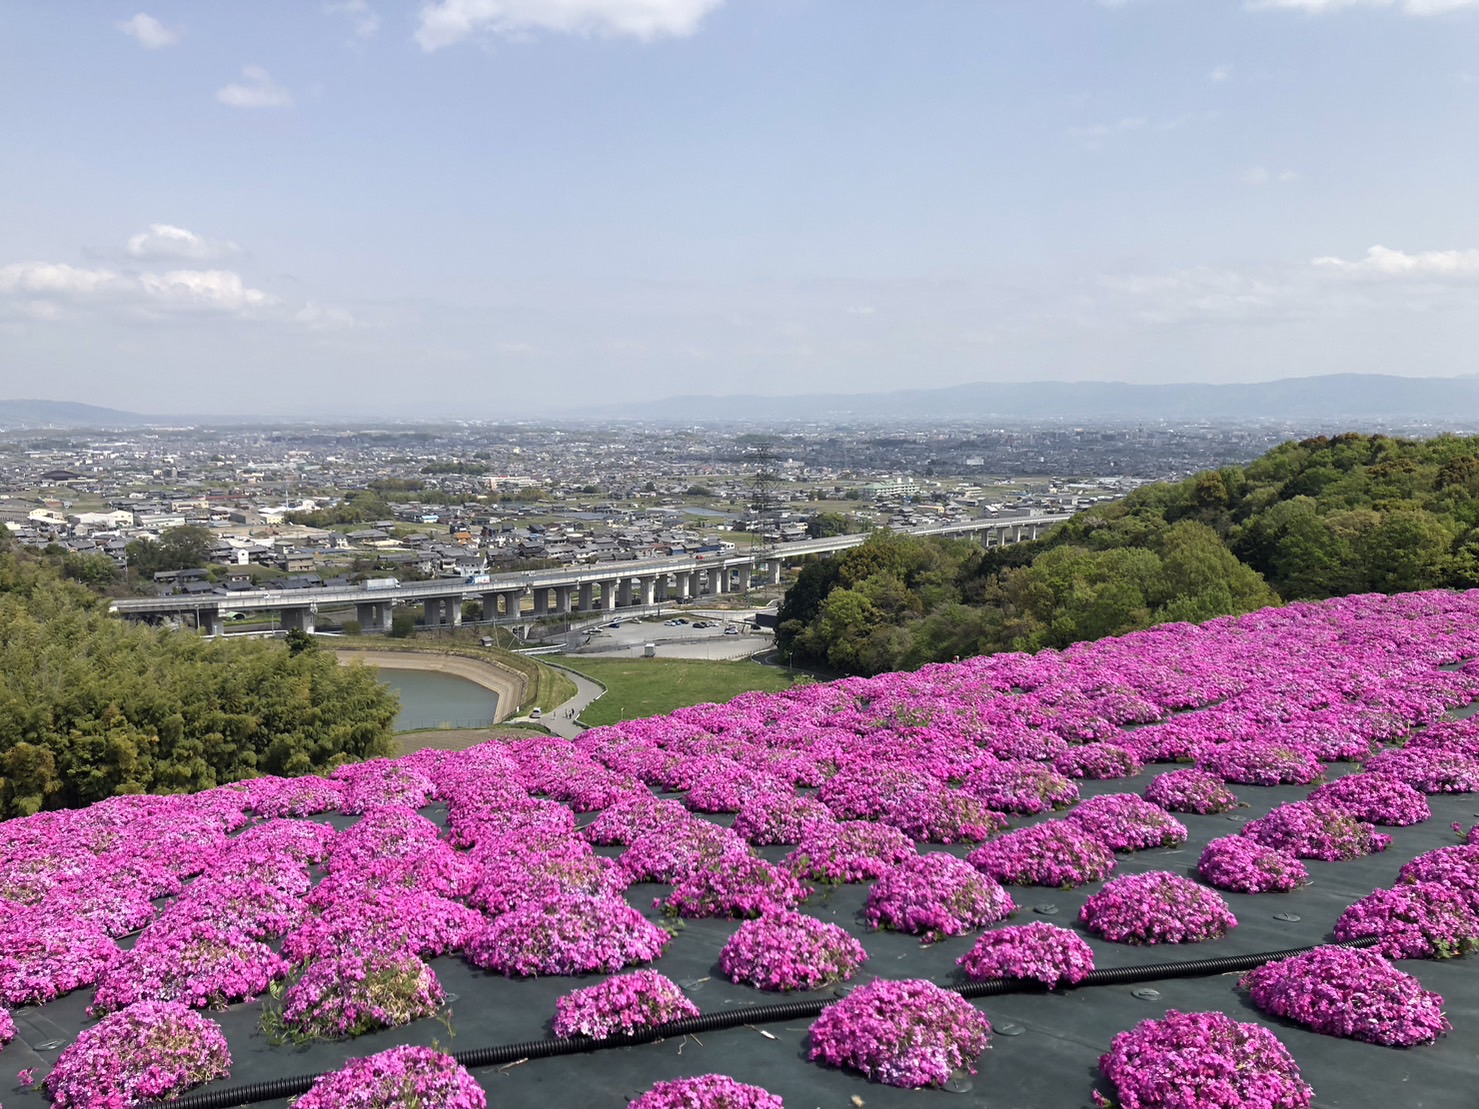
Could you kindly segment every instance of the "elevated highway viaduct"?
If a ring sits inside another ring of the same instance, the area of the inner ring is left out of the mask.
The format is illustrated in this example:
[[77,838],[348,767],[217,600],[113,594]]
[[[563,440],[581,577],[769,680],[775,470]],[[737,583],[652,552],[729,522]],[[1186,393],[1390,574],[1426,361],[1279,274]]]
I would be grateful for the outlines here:
[[[318,611],[353,606],[362,631],[371,635],[389,632],[394,605],[422,605],[425,626],[460,626],[464,600],[481,599],[484,622],[520,626],[553,615],[610,613],[748,590],[756,573],[768,584],[779,584],[783,565],[806,556],[832,553],[862,544],[870,532],[786,543],[757,553],[724,553],[492,575],[485,580],[441,579],[376,588],[360,585],[338,588],[242,591],[117,600],[109,610],[130,619],[191,618],[203,634],[224,634],[224,612],[279,612],[283,627],[313,632]],[[909,535],[972,538],[989,547],[1036,539],[1069,514],[1006,518],[984,518],[908,530]]]

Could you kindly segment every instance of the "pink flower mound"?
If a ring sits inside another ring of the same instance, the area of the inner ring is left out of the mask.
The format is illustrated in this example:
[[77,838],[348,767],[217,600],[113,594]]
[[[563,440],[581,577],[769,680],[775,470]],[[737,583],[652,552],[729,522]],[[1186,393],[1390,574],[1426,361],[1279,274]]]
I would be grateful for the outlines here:
[[606,845],[628,845],[639,835],[667,826],[686,823],[690,818],[689,811],[676,801],[659,801],[651,797],[632,797],[620,801],[600,814],[583,832],[591,843]]
[[1298,857],[1334,861],[1346,860],[1383,851],[1391,842],[1391,837],[1375,831],[1372,825],[1360,820],[1344,807],[1321,801],[1289,802],[1277,807],[1266,816],[1250,822],[1244,826],[1242,834],[1270,847]]
[[1078,789],[1066,778],[1049,767],[1025,760],[985,764],[971,772],[964,781],[963,788],[993,809],[1001,811],[1034,814],[1067,806],[1078,799]]
[[987,808],[984,803],[962,791],[941,787],[931,792],[907,794],[890,803],[878,819],[898,829],[915,841],[947,844],[984,841],[989,835],[1007,828],[1006,817]]
[[346,953],[311,961],[288,987],[281,1002],[280,1019],[292,1038],[333,1040],[353,1037],[381,1028],[397,1027],[436,1013],[446,997],[432,969],[413,954],[400,952],[387,954]]
[[843,770],[823,784],[818,791],[816,799],[829,808],[839,820],[874,819],[882,815],[891,803],[900,796],[909,793],[930,792],[941,788],[941,782],[926,775],[888,766],[864,766]]
[[732,981],[768,991],[812,990],[832,982],[849,979],[868,958],[862,946],[842,928],[793,911],[781,911],[741,924],[720,951],[719,964],[722,973]]
[[1366,773],[1392,776],[1426,794],[1479,792],[1479,759],[1463,753],[1411,746],[1400,750],[1383,751],[1371,757],[1363,766]]
[[824,1010],[811,1027],[809,1058],[829,1065],[852,1068],[883,1084],[905,1088],[942,1087],[954,1070],[964,1068],[975,1074],[975,1061],[988,1045],[991,1029],[988,1019],[961,997],[924,980],[878,980],[860,988]]
[[1351,775],[1315,789],[1309,796],[1310,801],[1338,805],[1361,819],[1377,825],[1394,826],[1410,826],[1432,818],[1431,809],[1421,791],[1390,775],[1361,773]]
[[16,1035],[16,1030],[12,1016],[8,1009],[0,1008],[0,1048],[12,1041]]
[[204,922],[193,922],[162,930],[157,924],[145,930],[136,943],[103,973],[89,1010],[94,1016],[145,1000],[179,1001],[193,1008],[222,1007],[231,1002],[254,999],[287,974],[289,965],[268,947],[238,931],[225,930]]
[[1470,908],[1479,914],[1479,844],[1466,843],[1425,852],[1408,862],[1399,871],[1399,883],[1433,882],[1441,884],[1464,896]]
[[1268,786],[1280,784],[1311,784],[1322,777],[1325,767],[1307,750],[1296,744],[1256,740],[1230,742],[1203,748],[1197,760],[1197,768],[1219,775],[1228,782]]
[[178,1003],[143,1001],[112,1014],[78,1034],[76,1041],[62,1052],[44,1084],[57,1109],[107,1107],[123,1109],[143,1103],[175,1097],[203,1083],[227,1076],[232,1062],[225,1037],[217,1024]]
[[1204,814],[1228,812],[1237,807],[1239,802],[1235,794],[1227,788],[1219,776],[1191,768],[1159,774],[1144,790],[1143,795],[1147,800],[1169,811]]
[[956,961],[973,982],[1003,978],[1038,980],[1051,989],[1063,983],[1076,984],[1094,970],[1093,952],[1089,945],[1070,929],[1044,922],[1036,922],[1025,925],[1012,926],[984,933],[970,952]]
[[654,960],[661,955],[669,936],[624,902],[614,899],[575,896],[553,901],[526,902],[496,919],[469,941],[467,955],[475,965],[510,976],[569,975],[601,971],[614,972],[632,964]]
[[1452,1027],[1442,1012],[1443,999],[1374,951],[1323,946],[1311,952],[1261,966],[1246,974],[1239,984],[1250,990],[1253,1002],[1263,1012],[1290,1019],[1323,1034],[1388,1046],[1411,1046],[1431,1042]]
[[1017,909],[1009,894],[992,879],[984,876],[967,862],[947,854],[939,853],[907,859],[881,877],[870,890],[864,914],[871,928],[886,928],[926,937],[926,942],[934,942],[948,936],[959,935],[1010,916]]
[[913,842],[893,827],[861,821],[849,821],[835,824],[815,824],[807,826],[797,847],[784,860],[799,876],[830,884],[861,882],[880,877],[886,870],[916,853]]
[[487,1109],[486,1095],[473,1076],[450,1056],[425,1047],[399,1046],[368,1057],[352,1060],[341,1069],[319,1077],[311,1089],[293,1104],[293,1109],[429,1109]]
[[1295,857],[1242,835],[1231,835],[1209,841],[1198,862],[1198,874],[1216,889],[1252,894],[1271,892],[1287,892],[1308,883],[1309,875],[1305,866]]
[[1072,888],[1107,877],[1117,867],[1114,855],[1106,845],[1079,826],[1066,820],[1054,820],[1013,831],[983,845],[966,857],[969,863],[997,881],[1006,884]]
[[781,1098],[760,1087],[743,1084],[727,1076],[712,1074],[661,1082],[632,1101],[626,1109],[783,1109],[783,1102]]
[[795,844],[799,842],[805,825],[814,822],[834,822],[832,811],[816,800],[787,792],[752,796],[740,809],[731,827],[732,831],[754,845]]
[[1161,808],[1130,793],[1101,795],[1082,801],[1065,819],[1077,824],[1114,851],[1132,851],[1155,847],[1175,847],[1185,842],[1189,833],[1185,826]]
[[1099,743],[1079,746],[1070,748],[1053,759],[1053,767],[1059,773],[1069,778],[1092,779],[1118,779],[1132,777],[1143,771],[1143,765],[1129,749],[1111,744]]
[[1333,933],[1337,940],[1348,940],[1369,935],[1379,936],[1380,942],[1370,949],[1390,958],[1446,958],[1463,956],[1479,949],[1479,919],[1461,892],[1435,882],[1421,882],[1388,889],[1378,889],[1348,907],[1337,921]]
[[593,897],[617,897],[627,886],[627,874],[611,859],[594,856],[585,841],[572,838],[566,844],[530,851],[511,844],[506,851],[488,852],[482,872],[467,899],[469,904],[492,915],[503,913],[526,901],[558,898],[565,895],[581,895]]
[[1254,1023],[1236,1022],[1221,1012],[1183,1013],[1170,1009],[1162,1020],[1151,1019],[1113,1037],[1109,1052],[1100,1058],[1100,1070],[1113,1083],[1122,1109],[1305,1109],[1312,1104],[1313,1089],[1301,1079],[1298,1065],[1274,1034]]
[[391,953],[406,952],[426,959],[462,950],[473,933],[486,925],[483,915],[465,905],[428,893],[391,889],[371,890],[336,899],[319,917],[312,918],[284,938],[281,954],[295,963],[347,951]]
[[245,783],[249,807],[260,816],[267,818],[307,816],[339,809],[343,802],[344,786],[340,783],[316,777],[287,778],[265,777]]
[[669,897],[655,901],[668,914],[690,918],[725,917],[732,918],[752,918],[777,909],[790,909],[806,899],[811,892],[789,872],[758,858],[745,856],[723,858],[678,880]]
[[331,773],[331,779],[344,782],[344,792],[340,811],[347,815],[363,814],[378,807],[393,806],[414,810],[426,805],[435,792],[435,786],[426,776],[409,767],[388,759],[374,759],[364,762],[342,766]]
[[620,858],[620,866],[632,882],[673,882],[726,856],[742,856],[752,854],[749,845],[732,831],[691,816],[687,823],[660,828],[637,836]]
[[1081,910],[1079,919],[1094,933],[1113,942],[1144,944],[1200,942],[1221,937],[1238,923],[1226,903],[1216,892],[1169,872],[1149,872],[1112,879],[1100,892],[1089,897]]
[[44,1003],[70,991],[95,983],[122,954],[115,942],[96,925],[82,921],[46,920],[34,912],[20,911],[0,922],[0,1001],[13,1006]]
[[583,1036],[599,1040],[621,1033],[700,1015],[700,1011],[671,979],[653,970],[640,970],[632,973],[615,976],[597,985],[577,990],[557,1000],[553,1029],[556,1035],[563,1038]]

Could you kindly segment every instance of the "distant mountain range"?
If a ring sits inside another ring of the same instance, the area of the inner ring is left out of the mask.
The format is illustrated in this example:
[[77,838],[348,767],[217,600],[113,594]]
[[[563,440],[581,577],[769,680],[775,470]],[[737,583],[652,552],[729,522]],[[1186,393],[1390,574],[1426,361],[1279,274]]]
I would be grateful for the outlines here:
[[[561,414],[593,418],[683,422],[791,420],[1065,419],[1069,420],[1118,419],[1185,421],[1278,419],[1329,424],[1353,421],[1430,420],[1479,423],[1479,375],[1439,378],[1414,378],[1374,374],[1338,374],[1238,384],[1135,384],[1116,382],[977,383],[934,389],[916,389],[879,393],[823,393],[792,396],[684,396],[600,406]],[[153,416],[71,402],[40,400],[0,400],[0,428],[131,428],[189,423],[195,425],[256,423],[262,418],[240,414]],[[326,411],[315,418],[267,422],[356,424],[399,415],[393,412],[358,418]],[[463,419],[487,418],[484,413],[468,409]],[[549,414],[528,411],[529,418],[549,418]]]
[[935,389],[916,389],[866,394],[815,394],[786,397],[758,396],[684,396],[590,409],[586,415],[676,421],[781,419],[944,419],[948,418],[1065,419],[1119,418],[1192,421],[1211,419],[1369,420],[1396,419],[1479,420],[1479,375],[1444,378],[1410,378],[1391,375],[1341,374],[1236,384],[1134,384],[1115,382],[976,383]]

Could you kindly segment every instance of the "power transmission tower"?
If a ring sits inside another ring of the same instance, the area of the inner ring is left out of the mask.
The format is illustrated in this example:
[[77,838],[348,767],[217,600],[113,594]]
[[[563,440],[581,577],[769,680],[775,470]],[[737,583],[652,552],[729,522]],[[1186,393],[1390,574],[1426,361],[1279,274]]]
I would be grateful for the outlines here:
[[776,469],[776,457],[771,443],[767,441],[760,445],[755,455],[757,470],[750,485],[753,526],[751,537],[751,553],[756,561],[773,551],[779,541],[779,500],[777,494],[779,475]]

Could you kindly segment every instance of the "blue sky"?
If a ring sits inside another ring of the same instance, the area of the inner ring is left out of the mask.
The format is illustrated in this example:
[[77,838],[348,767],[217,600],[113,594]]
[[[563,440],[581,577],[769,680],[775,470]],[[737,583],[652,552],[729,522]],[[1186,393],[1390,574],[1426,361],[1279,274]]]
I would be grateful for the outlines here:
[[1479,0],[372,0],[0,2],[0,395],[54,397],[156,412],[510,417],[662,395],[873,391],[997,380],[1235,381],[1343,371],[1444,375],[1479,371]]

